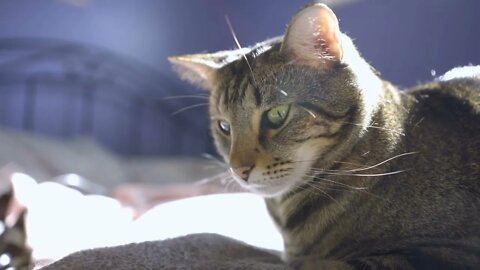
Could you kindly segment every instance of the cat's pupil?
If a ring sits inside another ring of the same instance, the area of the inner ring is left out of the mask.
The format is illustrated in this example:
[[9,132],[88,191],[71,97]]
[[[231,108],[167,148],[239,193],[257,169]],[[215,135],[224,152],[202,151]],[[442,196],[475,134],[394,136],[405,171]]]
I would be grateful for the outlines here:
[[227,121],[223,120],[220,120],[218,123],[219,128],[222,132],[223,133],[226,135],[230,135],[230,129],[231,131],[230,125]]

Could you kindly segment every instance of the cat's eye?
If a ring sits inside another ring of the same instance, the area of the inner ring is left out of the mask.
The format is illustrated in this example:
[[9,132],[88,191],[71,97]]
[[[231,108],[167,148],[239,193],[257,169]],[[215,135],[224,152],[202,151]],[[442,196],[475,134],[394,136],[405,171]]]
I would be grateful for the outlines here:
[[229,135],[230,135],[231,130],[230,123],[224,120],[219,120],[218,122],[218,126],[221,132],[228,136]]
[[289,105],[280,105],[273,108],[266,112],[266,118],[268,121],[268,123],[271,128],[278,128],[283,125],[288,115],[290,107]]

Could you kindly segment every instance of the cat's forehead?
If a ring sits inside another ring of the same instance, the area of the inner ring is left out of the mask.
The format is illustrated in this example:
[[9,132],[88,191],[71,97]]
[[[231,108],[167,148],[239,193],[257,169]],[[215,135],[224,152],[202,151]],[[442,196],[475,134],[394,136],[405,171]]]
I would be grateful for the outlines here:
[[221,114],[250,115],[256,110],[264,111],[279,105],[298,102],[309,102],[338,103],[339,96],[343,96],[351,92],[342,84],[337,81],[349,81],[344,77],[350,74],[347,70],[340,66],[330,73],[326,73],[308,66],[296,64],[293,60],[281,52],[281,40],[277,39],[268,46],[263,45],[251,48],[251,51],[226,65],[219,70],[217,79],[219,80],[217,87],[213,92],[213,99],[217,108],[216,112]]
[[268,109],[274,106],[286,103],[297,101],[302,98],[307,98],[314,93],[311,92],[312,89],[319,90],[322,86],[320,77],[294,65],[288,65],[278,52],[273,51],[261,55],[255,58],[247,57],[248,62],[242,58],[225,66],[219,76],[220,82],[214,94],[218,106],[225,110],[231,110],[237,107],[241,109],[254,107],[264,109]]
[[269,94],[266,90],[272,84],[280,66],[280,60],[276,58],[272,55],[276,52],[269,47],[269,50],[263,51],[253,50],[225,66],[220,70],[218,78],[219,82],[218,86],[214,94],[217,98],[218,105],[230,109],[236,106],[248,106],[252,104],[256,105],[256,107],[260,107],[263,103],[268,98]]
[[281,65],[266,61],[260,61],[267,55],[263,55],[247,63],[245,60],[241,59],[227,66],[216,94],[216,102],[221,111],[228,112],[239,110],[267,109],[272,106],[287,102],[289,97],[287,91],[282,90],[278,83],[281,76],[282,70]]

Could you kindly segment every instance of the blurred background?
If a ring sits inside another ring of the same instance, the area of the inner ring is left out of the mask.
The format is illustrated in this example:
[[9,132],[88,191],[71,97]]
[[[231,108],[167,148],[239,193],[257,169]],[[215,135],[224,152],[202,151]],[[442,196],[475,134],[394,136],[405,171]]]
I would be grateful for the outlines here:
[[[205,153],[215,154],[208,128],[207,109],[203,99],[171,98],[179,95],[206,94],[182,81],[172,72],[166,56],[189,53],[210,52],[236,47],[224,17],[229,16],[241,44],[245,46],[282,34],[288,22],[298,9],[310,1],[304,0],[277,1],[273,0],[252,1],[202,0],[189,1],[169,0],[32,0],[28,1],[0,0],[0,147],[2,163],[14,162],[37,171],[40,178],[73,171],[88,175],[95,171],[105,171],[104,177],[125,180],[121,173],[112,176],[112,170],[120,171],[123,165],[106,168],[112,158],[126,160],[189,157],[200,157]],[[352,37],[365,58],[387,79],[400,86],[405,87],[429,80],[455,66],[480,63],[480,0],[332,0],[326,1],[336,12],[342,31]],[[143,162],[134,174],[125,177],[139,179],[138,172],[146,170]],[[176,113],[186,107],[191,109]],[[156,168],[156,173],[166,173]]]

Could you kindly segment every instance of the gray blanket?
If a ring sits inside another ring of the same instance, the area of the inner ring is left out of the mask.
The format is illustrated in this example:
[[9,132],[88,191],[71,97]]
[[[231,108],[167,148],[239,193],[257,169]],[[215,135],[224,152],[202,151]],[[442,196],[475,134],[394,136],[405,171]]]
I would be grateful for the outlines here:
[[117,270],[146,269],[150,270],[165,269],[194,269],[201,270],[222,269],[269,270],[292,269],[282,262],[278,252],[257,248],[223,236],[214,234],[194,234],[186,236],[167,240],[138,243],[115,247],[87,250],[74,253],[48,266],[41,268],[41,270],[56,270],[99,269],[104,270],[113,269]]

